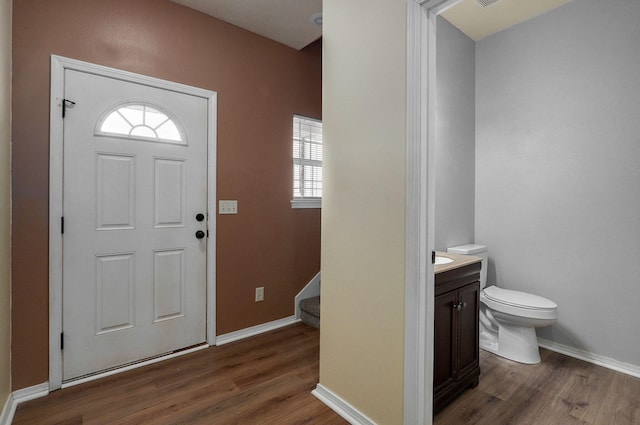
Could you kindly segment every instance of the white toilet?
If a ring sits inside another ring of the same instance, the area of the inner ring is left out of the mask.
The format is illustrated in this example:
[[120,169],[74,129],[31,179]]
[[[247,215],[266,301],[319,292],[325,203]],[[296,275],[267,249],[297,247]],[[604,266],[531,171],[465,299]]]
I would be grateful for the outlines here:
[[542,297],[523,292],[499,288],[495,286],[486,287],[488,259],[487,247],[483,245],[470,244],[448,248],[447,252],[456,254],[473,255],[482,258],[482,266],[480,274],[480,348],[520,363],[533,364],[541,362],[535,328],[549,326],[557,320],[557,306],[554,302]]

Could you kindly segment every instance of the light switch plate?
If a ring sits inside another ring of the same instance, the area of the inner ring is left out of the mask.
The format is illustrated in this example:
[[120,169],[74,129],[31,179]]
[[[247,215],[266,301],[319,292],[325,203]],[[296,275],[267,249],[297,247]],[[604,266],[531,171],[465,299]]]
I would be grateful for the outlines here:
[[238,204],[237,200],[219,200],[219,214],[237,214],[238,212]]
[[264,301],[264,287],[257,287],[255,291],[255,302],[259,302]]

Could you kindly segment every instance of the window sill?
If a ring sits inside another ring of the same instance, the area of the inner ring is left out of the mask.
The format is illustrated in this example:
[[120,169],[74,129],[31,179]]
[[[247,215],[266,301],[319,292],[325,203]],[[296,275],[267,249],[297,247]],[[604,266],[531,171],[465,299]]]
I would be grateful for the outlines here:
[[320,197],[316,199],[295,199],[291,200],[291,208],[296,209],[321,208],[322,201]]

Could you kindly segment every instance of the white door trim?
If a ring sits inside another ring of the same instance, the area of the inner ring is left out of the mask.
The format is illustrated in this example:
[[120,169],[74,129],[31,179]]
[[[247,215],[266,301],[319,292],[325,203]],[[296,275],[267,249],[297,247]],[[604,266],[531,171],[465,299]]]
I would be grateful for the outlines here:
[[204,98],[208,104],[208,206],[207,271],[207,343],[215,346],[215,325],[216,225],[216,173],[214,168],[212,173],[211,166],[216,164],[217,141],[216,137],[217,115],[217,92],[202,89],[116,69],[53,55],[51,61],[50,130],[49,237],[49,386],[51,391],[62,387],[62,352],[60,346],[60,337],[62,330],[62,249],[61,218],[63,211],[63,122],[61,112],[62,99],[64,98],[64,70],[70,69],[118,79],[138,84],[170,90]]
[[429,260],[434,246],[434,219],[435,173],[433,149],[435,145],[436,83],[436,17],[461,0],[407,0],[407,117],[406,244],[404,390],[403,424],[432,425],[433,392],[434,300],[435,295],[433,266]]

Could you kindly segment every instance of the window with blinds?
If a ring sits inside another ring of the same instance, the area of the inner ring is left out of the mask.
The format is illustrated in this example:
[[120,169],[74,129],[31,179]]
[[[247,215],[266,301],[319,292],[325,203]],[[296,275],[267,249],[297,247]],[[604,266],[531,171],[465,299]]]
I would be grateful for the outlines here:
[[321,207],[322,187],[322,122],[318,120],[301,116],[294,115],[293,120],[293,194],[292,207],[297,208],[317,208]]

